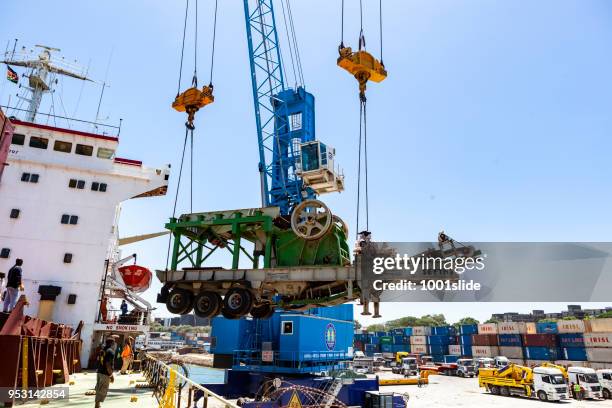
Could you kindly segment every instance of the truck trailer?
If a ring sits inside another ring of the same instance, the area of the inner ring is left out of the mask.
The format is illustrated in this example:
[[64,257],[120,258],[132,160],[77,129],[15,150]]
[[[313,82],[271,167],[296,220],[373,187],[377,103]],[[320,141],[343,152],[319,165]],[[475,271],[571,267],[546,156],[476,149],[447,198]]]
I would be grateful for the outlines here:
[[518,365],[512,363],[503,368],[481,368],[478,375],[479,381],[479,386],[487,389],[491,394],[496,395],[509,396],[514,395],[537,398],[542,401],[558,401],[570,398],[567,383],[562,371],[556,368],[548,367],[539,367],[531,368]]

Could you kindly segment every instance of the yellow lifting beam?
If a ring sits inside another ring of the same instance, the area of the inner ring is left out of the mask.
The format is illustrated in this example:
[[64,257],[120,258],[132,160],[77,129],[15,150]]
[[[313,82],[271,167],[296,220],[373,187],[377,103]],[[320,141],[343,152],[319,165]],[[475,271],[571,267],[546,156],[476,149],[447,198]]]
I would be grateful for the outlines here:
[[351,47],[339,47],[339,53],[340,55],[337,60],[337,65],[350,73],[356,78],[359,83],[360,98],[365,100],[365,95],[366,85],[368,81],[379,82],[383,81],[387,76],[387,72],[383,64],[368,52],[364,50],[353,52]]
[[203,86],[201,90],[196,87],[190,88],[177,96],[172,104],[172,108],[180,112],[187,112],[188,116],[186,126],[190,129],[194,129],[193,121],[197,111],[205,106],[214,102],[213,89],[212,84],[207,86]]

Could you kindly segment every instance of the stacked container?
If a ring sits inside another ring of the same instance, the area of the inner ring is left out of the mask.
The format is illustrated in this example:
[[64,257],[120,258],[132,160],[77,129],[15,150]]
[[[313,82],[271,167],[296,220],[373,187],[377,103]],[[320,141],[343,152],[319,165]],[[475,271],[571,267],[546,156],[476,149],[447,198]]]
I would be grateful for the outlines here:
[[584,333],[584,342],[586,349],[587,358],[589,362],[593,362],[595,366],[600,365],[597,363],[612,363],[612,318],[604,318],[600,319],[593,319],[587,322],[590,327],[590,333]]
[[509,359],[518,360],[522,360],[524,357],[522,339],[522,335],[527,333],[527,325],[523,322],[504,322],[498,324],[498,329],[499,335],[498,339],[500,348],[499,349],[500,355],[508,357]]
[[525,345],[524,355],[527,360],[538,360],[551,361],[560,359],[562,356],[559,350],[558,345],[557,335],[551,333],[547,334],[544,333],[540,334],[524,334],[522,337],[524,347]]
[[478,324],[478,334],[472,335],[472,355],[474,358],[483,357],[494,357],[499,355],[498,338],[498,327],[496,323]]
[[472,325],[461,325],[459,332],[458,341],[461,348],[460,355],[468,357],[472,357],[472,335],[478,333],[478,325],[474,324]]
[[587,356],[584,341],[584,335],[586,328],[584,321],[580,320],[562,320],[557,322],[558,341],[561,349],[562,359],[573,362],[583,361],[587,361]]
[[425,326],[414,326],[416,327],[412,327],[412,336],[428,336],[432,334],[431,331],[431,327]]

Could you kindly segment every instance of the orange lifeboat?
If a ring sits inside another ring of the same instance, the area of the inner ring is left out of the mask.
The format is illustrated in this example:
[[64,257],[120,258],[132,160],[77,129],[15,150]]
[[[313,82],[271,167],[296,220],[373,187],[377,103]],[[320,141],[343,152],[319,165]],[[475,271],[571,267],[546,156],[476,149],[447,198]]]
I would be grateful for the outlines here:
[[133,265],[122,266],[117,269],[121,275],[123,281],[129,290],[136,292],[142,292],[149,288],[152,278],[152,274],[150,270],[144,267],[135,264]]

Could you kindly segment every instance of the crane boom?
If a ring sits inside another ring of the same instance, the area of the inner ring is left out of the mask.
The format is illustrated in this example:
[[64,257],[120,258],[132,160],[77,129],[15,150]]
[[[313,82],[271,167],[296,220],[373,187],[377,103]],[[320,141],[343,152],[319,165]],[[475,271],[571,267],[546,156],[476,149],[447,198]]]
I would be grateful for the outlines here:
[[261,178],[262,206],[279,206],[282,215],[288,215],[292,208],[305,199],[314,198],[314,191],[304,188],[302,180],[296,173],[296,167],[300,144],[315,140],[314,96],[300,86],[295,89],[286,87],[273,5],[273,0],[244,0],[244,8],[257,133],[259,147],[259,170]]

